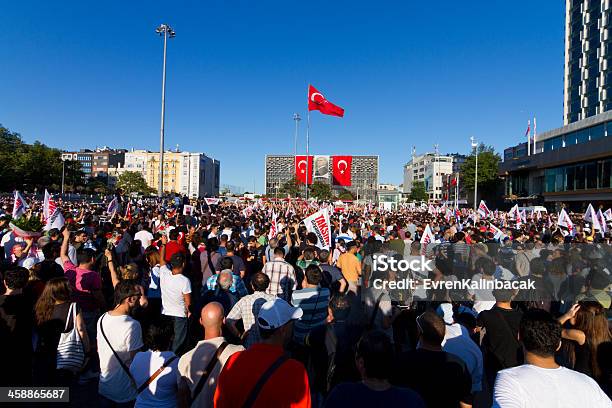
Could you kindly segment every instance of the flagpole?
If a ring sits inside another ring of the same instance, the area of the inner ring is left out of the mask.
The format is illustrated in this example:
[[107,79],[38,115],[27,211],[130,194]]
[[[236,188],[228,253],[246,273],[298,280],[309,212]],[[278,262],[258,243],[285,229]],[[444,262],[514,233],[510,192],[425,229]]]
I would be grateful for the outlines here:
[[[306,142],[306,165],[305,188],[305,199],[308,200],[308,191],[309,173],[310,169],[309,168],[309,141],[310,119],[310,111],[308,107],[308,102],[307,104],[307,119]],[[309,92],[310,84],[307,90],[307,101],[309,97]]]

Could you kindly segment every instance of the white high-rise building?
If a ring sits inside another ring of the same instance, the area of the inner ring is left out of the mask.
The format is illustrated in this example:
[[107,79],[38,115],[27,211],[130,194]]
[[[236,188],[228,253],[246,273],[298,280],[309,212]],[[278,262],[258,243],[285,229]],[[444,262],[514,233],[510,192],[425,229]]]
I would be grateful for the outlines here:
[[431,200],[441,200],[443,197],[443,181],[446,176],[453,173],[453,156],[439,155],[435,153],[426,153],[418,156],[413,149],[413,155],[411,160],[404,165],[404,175],[403,192],[409,195],[415,182],[422,182]]

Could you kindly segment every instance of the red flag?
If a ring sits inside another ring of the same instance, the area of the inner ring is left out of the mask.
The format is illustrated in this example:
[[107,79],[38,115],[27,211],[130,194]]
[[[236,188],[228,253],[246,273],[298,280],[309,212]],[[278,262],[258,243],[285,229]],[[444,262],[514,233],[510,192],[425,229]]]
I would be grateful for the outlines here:
[[457,184],[457,178],[455,177],[456,178],[452,178],[451,182],[451,186],[456,186]]
[[333,166],[333,184],[341,186],[351,186],[352,156],[332,156]]
[[341,117],[345,116],[344,115],[344,109],[331,103],[316,89],[311,85],[309,85],[308,98],[308,111],[317,110],[324,114]]
[[296,179],[301,183],[306,183],[306,171],[308,166],[308,184],[312,184],[313,164],[313,156],[308,156],[308,164],[306,160],[306,156],[295,156],[295,171]]

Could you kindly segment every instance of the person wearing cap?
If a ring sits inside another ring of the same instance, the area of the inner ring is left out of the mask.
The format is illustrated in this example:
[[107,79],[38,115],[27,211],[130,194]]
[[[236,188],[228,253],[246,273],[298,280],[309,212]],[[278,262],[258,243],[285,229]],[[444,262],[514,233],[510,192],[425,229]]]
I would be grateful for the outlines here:
[[237,408],[249,405],[254,408],[280,407],[307,408],[311,406],[310,388],[307,373],[303,364],[286,356],[286,348],[293,337],[293,322],[303,316],[302,310],[289,304],[283,299],[277,298],[263,304],[256,319],[262,340],[244,351],[233,354],[226,363],[219,378],[214,398],[214,408]]
[[177,252],[172,255],[169,264],[166,264],[165,257],[165,246],[162,245],[160,253],[160,281],[162,305],[162,314],[172,321],[174,328],[174,337],[172,347],[172,351],[178,355],[182,349],[187,339],[188,318],[191,314],[189,308],[191,305],[191,282],[183,273],[186,263],[186,256],[181,252]]
[[[97,322],[97,346],[100,363],[100,376],[98,390],[100,397],[99,406],[105,407],[128,406],[120,404],[133,403],[137,396],[137,390],[127,371],[122,365],[129,367],[136,353],[143,348],[142,330],[139,322],[131,317],[131,313],[138,305],[141,293],[134,281],[124,281],[118,283],[114,291],[114,298],[115,308],[103,314]],[[120,363],[117,358],[122,359]]]
[[339,256],[336,266],[341,270],[341,271],[348,284],[350,290],[357,294],[358,281],[361,275],[362,267],[357,255],[358,248],[356,242],[353,240],[346,245],[347,251]]

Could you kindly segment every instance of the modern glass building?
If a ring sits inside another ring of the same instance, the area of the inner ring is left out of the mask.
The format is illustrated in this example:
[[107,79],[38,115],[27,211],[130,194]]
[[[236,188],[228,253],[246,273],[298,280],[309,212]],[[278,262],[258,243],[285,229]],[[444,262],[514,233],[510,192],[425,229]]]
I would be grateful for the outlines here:
[[505,197],[511,201],[524,201],[534,203],[551,203],[565,202],[574,207],[590,202],[612,202],[612,112],[606,112],[539,135],[537,139],[534,153],[528,156],[526,142],[504,150],[504,160],[500,165],[500,174],[505,180]]
[[609,60],[612,53],[610,31],[612,27],[611,20],[612,6],[610,0],[566,0],[565,58],[564,105],[564,123],[566,125],[598,114],[612,109],[612,67],[609,68]]

